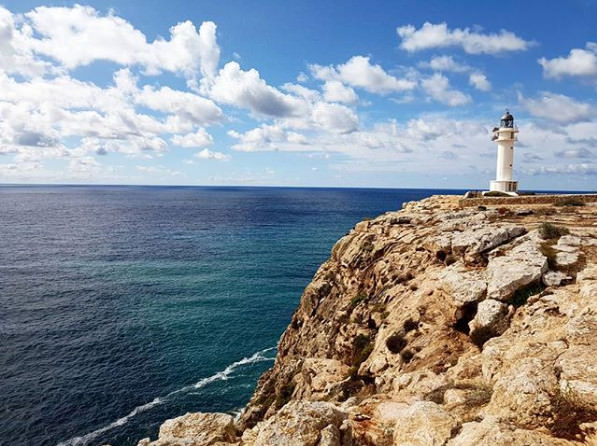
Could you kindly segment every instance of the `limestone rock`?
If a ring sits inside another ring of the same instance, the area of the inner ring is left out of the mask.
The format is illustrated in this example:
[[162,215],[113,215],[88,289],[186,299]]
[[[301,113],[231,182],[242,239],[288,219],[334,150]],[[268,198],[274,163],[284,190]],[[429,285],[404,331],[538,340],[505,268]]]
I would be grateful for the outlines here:
[[324,428],[321,432],[319,441],[316,446],[341,446],[341,435],[340,431],[338,427],[332,424],[330,424]]
[[306,358],[303,363],[300,377],[297,381],[295,393],[297,397],[313,400],[328,400],[333,392],[338,391],[338,387],[346,378],[349,374],[349,366],[335,359],[319,358]]
[[566,274],[560,271],[548,271],[543,275],[542,280],[543,284],[547,286],[560,286],[563,282],[572,280],[572,278]]
[[484,271],[474,270],[468,270],[462,263],[458,262],[448,267],[440,273],[438,280],[440,285],[454,300],[457,306],[462,306],[468,303],[481,301],[485,296],[487,291],[487,284]]
[[579,254],[578,250],[572,252],[562,251],[557,253],[555,261],[558,266],[563,268],[567,268],[572,266],[579,261]]
[[256,426],[258,432],[255,439],[254,446],[270,446],[274,445],[297,446],[319,446],[320,432],[331,425],[339,428],[343,421],[347,418],[347,414],[339,409],[336,405],[326,402],[293,401],[287,404],[274,416]]
[[459,425],[458,421],[439,405],[429,401],[421,401],[413,404],[395,414],[394,434],[393,439],[395,444],[399,445],[420,446],[443,446],[452,436],[454,431]]
[[561,439],[552,437],[542,432],[531,431],[517,428],[508,423],[501,423],[494,417],[487,417],[480,422],[471,422],[463,424],[462,428],[459,434],[448,442],[446,446],[495,446],[499,445],[518,446],[572,446],[574,443]]
[[187,413],[186,415],[165,421],[161,426],[159,432],[158,440],[151,442],[144,440],[138,444],[141,446],[216,446],[225,443],[233,443],[237,441],[236,430],[233,417],[229,415],[220,413]]
[[501,372],[494,386],[494,391],[490,402],[485,411],[489,415],[496,416],[503,420],[510,420],[520,426],[526,426],[530,428],[538,428],[549,423],[551,419],[551,414],[554,409],[552,405],[552,397],[556,392],[558,384],[554,369],[538,358],[523,358]]
[[543,273],[547,271],[547,259],[541,252],[536,242],[531,239],[514,248],[504,256],[492,258],[489,262],[487,268],[489,279],[487,294],[489,298],[503,301],[507,300],[518,290],[528,285],[539,281],[542,277]]
[[577,403],[583,405],[597,407],[597,346],[573,346],[561,355],[557,360],[556,367],[560,372],[560,389],[564,397],[569,399],[572,404]]
[[502,334],[508,328],[510,315],[507,305],[502,302],[492,299],[488,299],[479,303],[475,317],[469,324],[470,333],[471,337],[481,344],[490,338]]
[[526,229],[522,226],[507,225],[505,226],[483,226],[479,228],[468,230],[454,234],[451,241],[452,251],[463,258],[468,263],[477,263],[480,259],[480,255],[525,233]]

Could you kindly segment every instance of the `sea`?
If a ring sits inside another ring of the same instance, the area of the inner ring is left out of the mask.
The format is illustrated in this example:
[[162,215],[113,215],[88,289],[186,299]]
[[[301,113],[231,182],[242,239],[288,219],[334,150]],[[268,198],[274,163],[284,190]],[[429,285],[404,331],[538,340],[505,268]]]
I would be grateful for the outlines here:
[[259,375],[273,364],[278,339],[286,327],[304,289],[321,263],[329,257],[332,245],[362,219],[401,208],[402,203],[440,193],[463,193],[459,190],[218,187],[55,186],[12,186],[0,186],[0,445],[18,446],[136,445],[139,438],[155,437],[162,421],[194,411],[214,411],[238,414],[250,398]]

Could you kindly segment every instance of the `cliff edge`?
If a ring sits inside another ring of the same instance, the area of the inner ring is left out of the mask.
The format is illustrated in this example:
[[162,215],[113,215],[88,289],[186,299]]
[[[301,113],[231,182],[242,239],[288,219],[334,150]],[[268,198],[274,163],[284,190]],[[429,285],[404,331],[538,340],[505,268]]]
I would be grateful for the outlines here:
[[238,420],[226,414],[188,414],[163,423],[157,440],[141,439],[139,446],[232,446],[294,446],[403,445],[419,446],[510,445],[542,446],[597,444],[597,205],[565,206],[546,204],[461,207],[457,196],[434,196],[359,224],[334,245],[330,259],[321,266],[303,294],[300,304],[280,341],[275,365],[261,376],[253,397]]

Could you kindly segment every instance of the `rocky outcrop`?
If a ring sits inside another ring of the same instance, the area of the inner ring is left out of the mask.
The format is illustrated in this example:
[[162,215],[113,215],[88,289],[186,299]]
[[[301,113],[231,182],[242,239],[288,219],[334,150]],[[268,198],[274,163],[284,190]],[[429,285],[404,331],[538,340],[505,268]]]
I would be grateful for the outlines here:
[[[297,446],[400,445],[423,446],[508,445],[559,446],[597,443],[597,206],[570,207],[525,203],[524,207],[460,208],[457,197],[437,196],[404,205],[404,209],[361,222],[333,247],[330,259],[318,269],[280,341],[275,365],[260,378],[253,397],[237,421],[224,414],[190,414],[165,422],[156,441],[142,440],[141,445]],[[561,238],[543,239],[545,220],[559,227]]]
[[148,439],[144,439],[139,442],[139,446],[193,446],[197,445],[208,446],[221,446],[235,441],[237,437],[237,431],[234,424],[234,420],[232,416],[226,414],[216,413],[189,413],[183,416],[168,420],[161,425],[159,432],[159,439],[153,442]]

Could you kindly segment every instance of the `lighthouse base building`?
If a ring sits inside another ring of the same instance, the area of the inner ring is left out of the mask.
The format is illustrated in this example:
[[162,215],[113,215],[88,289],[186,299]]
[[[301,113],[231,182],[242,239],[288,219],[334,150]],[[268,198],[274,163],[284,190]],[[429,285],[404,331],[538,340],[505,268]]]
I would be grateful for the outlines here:
[[507,110],[505,114],[501,119],[499,127],[494,127],[492,140],[497,142],[497,150],[496,179],[490,182],[490,191],[502,192],[511,195],[518,195],[518,182],[513,180],[512,177],[514,154],[514,145],[517,140],[518,129],[514,125],[514,118]]

